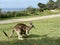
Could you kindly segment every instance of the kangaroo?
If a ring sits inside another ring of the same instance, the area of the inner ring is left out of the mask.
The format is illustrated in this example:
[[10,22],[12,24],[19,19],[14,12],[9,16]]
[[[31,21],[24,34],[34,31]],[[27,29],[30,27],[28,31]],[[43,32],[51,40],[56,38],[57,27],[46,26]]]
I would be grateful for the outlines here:
[[7,35],[5,31],[2,32],[9,38],[13,36],[14,32],[16,32],[18,36],[19,41],[20,40],[23,40],[23,35],[22,37],[23,33],[26,37],[29,33],[29,32],[34,26],[31,22],[29,26],[27,26],[27,25],[22,23],[18,23],[18,24],[14,26],[12,31],[9,37],[8,35]]

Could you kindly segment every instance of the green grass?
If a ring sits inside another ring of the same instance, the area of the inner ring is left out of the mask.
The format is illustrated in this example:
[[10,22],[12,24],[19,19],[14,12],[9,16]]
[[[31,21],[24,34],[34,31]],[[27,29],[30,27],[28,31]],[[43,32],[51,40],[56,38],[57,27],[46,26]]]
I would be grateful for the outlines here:
[[[0,23],[0,45],[60,45],[60,18],[53,18],[51,19],[47,19],[35,21],[32,21],[35,26],[35,28],[34,28],[30,31],[30,35],[28,39],[27,37],[26,39],[22,41],[17,39],[17,37],[16,33],[14,34],[12,38],[10,38],[10,39],[5,36],[2,31],[4,30],[7,34],[8,32],[8,36],[9,35],[11,31],[15,24],[16,25],[18,23],[5,24],[1,25]],[[28,25],[29,22],[23,22]]]

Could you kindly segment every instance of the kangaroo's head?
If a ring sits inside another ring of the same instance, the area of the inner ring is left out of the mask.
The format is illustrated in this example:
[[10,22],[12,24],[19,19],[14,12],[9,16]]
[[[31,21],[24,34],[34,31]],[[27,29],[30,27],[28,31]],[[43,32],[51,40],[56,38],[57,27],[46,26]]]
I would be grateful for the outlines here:
[[35,28],[35,26],[31,23],[30,22],[30,27],[33,28]]
[[36,28],[35,27],[32,23],[28,23],[30,24],[27,29],[28,30],[28,34],[29,32],[32,28]]

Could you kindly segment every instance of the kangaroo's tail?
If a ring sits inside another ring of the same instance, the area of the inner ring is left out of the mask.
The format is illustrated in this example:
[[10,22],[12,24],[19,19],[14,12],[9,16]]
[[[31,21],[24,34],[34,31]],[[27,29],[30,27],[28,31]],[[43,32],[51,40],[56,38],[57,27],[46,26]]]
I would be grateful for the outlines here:
[[9,37],[5,31],[2,32],[6,35],[5,36],[9,38],[13,36],[14,32],[14,30],[13,29],[11,33]]
[[4,31],[2,32],[4,33],[6,37],[8,37],[7,33]]

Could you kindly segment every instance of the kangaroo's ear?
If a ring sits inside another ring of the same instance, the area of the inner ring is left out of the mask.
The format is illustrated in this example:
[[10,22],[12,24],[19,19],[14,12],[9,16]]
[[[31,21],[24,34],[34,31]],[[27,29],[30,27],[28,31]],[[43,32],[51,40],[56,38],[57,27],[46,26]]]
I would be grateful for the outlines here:
[[33,28],[35,28],[34,24],[31,22],[29,23],[31,24]]
[[34,24],[33,27],[34,28],[35,28]]
[[31,25],[33,24],[31,23],[30,23]]
[[32,25],[32,22],[29,23]]

